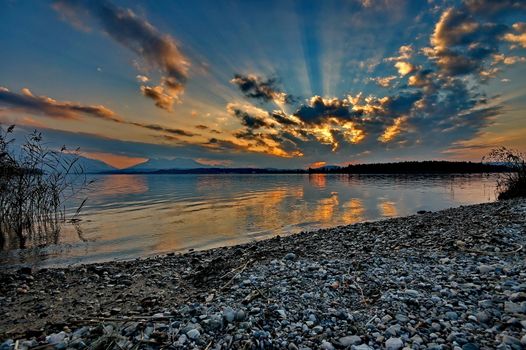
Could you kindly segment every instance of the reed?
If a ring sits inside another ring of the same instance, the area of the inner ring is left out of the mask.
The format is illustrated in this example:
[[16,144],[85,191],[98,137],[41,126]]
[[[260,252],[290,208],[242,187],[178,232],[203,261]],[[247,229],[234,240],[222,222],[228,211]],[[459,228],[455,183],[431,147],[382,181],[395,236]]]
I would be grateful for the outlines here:
[[496,188],[498,200],[502,200],[521,197],[526,197],[526,155],[516,150],[501,147],[492,150],[488,155],[483,158],[483,161],[498,163],[506,165],[510,171],[498,175]]
[[[79,149],[71,151],[64,146],[60,149],[53,149],[44,143],[41,134],[36,130],[26,136],[21,146],[14,146],[13,125],[6,128],[0,126],[0,244],[2,249],[25,248],[58,243],[61,225],[66,221],[66,213],[65,202],[71,198],[77,196],[88,183],[84,170],[79,161]],[[85,202],[84,200],[77,212],[78,213]]]

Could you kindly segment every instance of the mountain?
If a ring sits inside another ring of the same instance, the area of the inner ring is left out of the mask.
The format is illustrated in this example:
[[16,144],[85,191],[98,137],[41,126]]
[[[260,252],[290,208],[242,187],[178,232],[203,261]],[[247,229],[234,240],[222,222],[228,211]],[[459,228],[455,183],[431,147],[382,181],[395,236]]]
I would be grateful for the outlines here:
[[152,158],[147,161],[128,168],[122,170],[133,172],[150,172],[159,170],[180,169],[191,169],[202,168],[209,167],[206,165],[198,162],[192,159],[186,158],[164,159],[158,159]]
[[86,173],[94,173],[110,171],[116,170],[115,168],[101,161],[84,157],[80,156],[79,155],[79,159],[77,163],[79,165],[81,165]]

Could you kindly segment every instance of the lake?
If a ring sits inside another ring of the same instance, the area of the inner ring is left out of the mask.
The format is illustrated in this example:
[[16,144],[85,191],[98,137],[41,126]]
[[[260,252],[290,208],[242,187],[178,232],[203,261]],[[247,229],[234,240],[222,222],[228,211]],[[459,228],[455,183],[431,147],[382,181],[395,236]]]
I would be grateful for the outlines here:
[[279,235],[293,234],[303,231],[413,214],[420,210],[437,210],[460,205],[495,201],[495,175],[427,175],[423,176],[367,175],[279,175],[99,175],[87,194],[88,200],[82,212],[80,224],[77,229],[67,224],[62,231],[61,244],[38,249],[0,253],[0,263],[4,266],[26,263],[44,267],[142,257],[170,252],[181,252],[237,244]]

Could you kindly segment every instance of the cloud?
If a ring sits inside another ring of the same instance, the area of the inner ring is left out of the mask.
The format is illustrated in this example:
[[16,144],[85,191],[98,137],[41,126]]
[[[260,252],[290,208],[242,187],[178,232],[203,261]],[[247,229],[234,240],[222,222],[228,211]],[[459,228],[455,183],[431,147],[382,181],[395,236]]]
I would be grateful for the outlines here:
[[129,124],[151,130],[163,132],[174,135],[179,136],[183,136],[190,137],[197,136],[200,134],[196,134],[182,129],[165,127],[157,124],[149,124],[134,122],[129,122]]
[[396,67],[398,71],[401,76],[404,76],[413,72],[415,69],[414,65],[408,62],[402,61],[400,61],[395,63],[395,67]]
[[526,23],[516,23],[513,25],[513,29],[518,33],[507,33],[504,37],[505,40],[512,43],[516,44],[522,48],[526,48]]
[[149,77],[142,75],[137,75],[136,77],[137,81],[142,82],[140,83],[145,83],[149,81],[150,79]]
[[0,106],[4,106],[12,110],[49,116],[54,118],[79,119],[81,115],[88,116],[120,123],[123,121],[116,113],[102,105],[88,105],[66,101],[62,102],[45,96],[36,96],[27,88],[22,89],[20,93],[12,92],[4,87],[0,87]]
[[370,78],[370,80],[376,82],[376,84],[377,84],[382,87],[386,87],[386,88],[391,86],[391,82],[397,78],[397,76],[393,76],[395,75],[391,76],[383,77]]
[[[397,70],[399,72],[400,76],[404,76],[411,73],[416,70],[416,67],[411,63],[409,61],[413,56],[414,51],[412,45],[403,45],[398,49],[399,56],[388,57],[384,59],[384,61],[391,62],[395,62],[394,66]],[[387,81],[383,80],[384,84],[389,85],[390,80]],[[381,81],[377,81],[380,85],[386,87],[385,85],[381,85]]]
[[408,85],[414,87],[424,87],[428,88],[433,87],[433,84],[432,79],[434,79],[435,75],[434,75],[432,70],[427,69],[423,69],[418,71],[413,75],[411,75],[408,79]]
[[[136,15],[132,10],[120,7],[106,0],[55,0],[52,7],[69,21],[77,26],[81,23],[86,26],[85,19],[94,20],[110,37],[124,47],[130,50],[139,56],[148,67],[159,69],[162,73],[161,83],[156,86],[141,86],[141,90],[144,95],[153,99],[158,107],[169,110],[174,101],[177,101],[184,90],[184,86],[187,80],[190,61],[180,50],[174,39],[169,35],[162,33],[146,20]],[[141,83],[145,83],[144,76],[137,76]]]
[[[397,46],[396,53],[384,59],[378,53],[371,62],[363,61],[362,66],[365,75],[367,67],[390,65],[391,72],[376,78],[357,77],[357,82],[372,81],[389,89],[371,94],[371,85],[362,93],[355,91],[330,96],[305,96],[301,99],[295,98],[279,86],[279,79],[258,76],[253,74],[236,74],[231,81],[250,101],[227,104],[226,109],[233,122],[224,124],[236,128],[219,131],[205,125],[192,127],[192,131],[208,130],[202,134],[217,133],[221,135],[204,142],[201,146],[208,150],[233,154],[253,153],[287,158],[304,156],[309,160],[320,160],[319,155],[332,151],[340,157],[392,150],[411,155],[412,149],[437,151],[448,147],[453,143],[472,138],[493,123],[502,110],[497,100],[485,96],[481,82],[494,78],[509,65],[521,63],[525,60],[520,54],[511,52],[508,48],[523,49],[526,25],[522,23],[511,24],[519,18],[518,12],[524,10],[524,1],[496,1],[466,0],[444,10],[441,6],[435,5],[432,16],[439,15],[431,32],[419,34],[412,45]],[[144,57],[142,53],[133,50],[147,63],[163,73],[158,84],[151,83],[146,75],[138,75],[142,93],[153,100],[161,108],[171,111],[183,89],[188,73],[180,75],[183,79],[172,81],[164,64]],[[160,132],[168,140],[196,136],[193,132],[146,123],[135,123],[134,125]],[[417,46],[425,34],[429,39],[428,47]],[[80,4],[81,0],[60,2]],[[96,1],[95,8],[106,2]],[[419,28],[424,28],[425,22],[419,22]],[[88,13],[90,19],[99,17]],[[113,37],[102,23],[101,27]],[[132,50],[126,43],[119,42]],[[82,16],[82,11],[75,14]]]
[[280,106],[291,103],[293,99],[288,95],[277,88],[275,79],[269,79],[265,80],[255,75],[250,74],[246,75],[236,74],[230,82],[238,87],[242,91],[245,96],[259,100],[263,102],[268,102],[272,101]]
[[272,127],[273,121],[270,117],[268,112],[260,108],[247,104],[229,103],[227,106],[227,111],[230,115],[234,116],[240,120],[242,125],[250,129],[257,129],[263,127]]
[[484,16],[491,16],[514,13],[515,11],[526,10],[526,3],[522,0],[497,0],[499,1],[491,0],[464,0],[464,4],[467,9],[472,13]]
[[176,97],[171,94],[166,92],[165,88],[162,86],[146,86],[141,86],[141,91],[143,95],[155,101],[155,105],[160,108],[168,111],[172,111],[174,102],[176,101]]
[[414,51],[412,46],[410,45],[402,45],[399,49],[398,51],[400,56],[388,57],[383,60],[390,62],[388,61],[402,61],[409,60],[412,58],[413,54]]
[[382,134],[378,139],[380,141],[384,143],[386,143],[392,141],[397,135],[401,133],[403,126],[407,119],[406,117],[400,117],[395,119],[392,125],[386,128]]
[[[431,46],[419,49],[407,44],[400,46],[397,55],[385,58],[383,62],[393,62],[399,76],[368,78],[381,86],[392,87],[391,94],[385,96],[365,95],[361,93],[338,97],[312,96],[296,107],[293,113],[259,109],[257,114],[246,110],[232,114],[244,120],[242,128],[232,133],[238,143],[243,143],[253,151],[288,157],[294,154],[315,158],[320,153],[329,151],[342,156],[350,154],[366,154],[372,150],[378,152],[396,149],[401,155],[404,148],[409,156],[412,149],[427,150],[435,152],[449,148],[452,144],[477,137],[486,127],[491,126],[504,109],[495,98],[488,98],[483,92],[479,83],[495,77],[507,66],[526,61],[522,56],[500,52],[504,46],[521,47],[522,33],[526,32],[526,25],[517,22],[511,29],[503,17],[511,12],[509,6],[518,11],[523,9],[520,3],[503,0],[506,6],[499,6],[483,1],[470,1],[444,10],[434,28],[429,40]],[[248,81],[246,91],[256,91],[252,86],[255,79]],[[280,155],[275,149],[286,151]],[[399,79],[395,85],[390,85],[395,79]]]
[[468,3],[466,7],[450,8],[443,12],[430,39],[432,47],[424,50],[424,53],[436,63],[442,73],[453,76],[484,72],[487,59],[499,52],[499,46],[505,33],[508,29],[507,25],[490,21],[474,14],[473,10],[485,7],[485,2],[480,1]]
[[280,124],[288,126],[296,126],[300,124],[300,121],[296,118],[294,118],[288,115],[285,112],[281,111],[274,111],[269,115],[279,124]]
[[53,118],[60,118],[78,120],[85,116],[92,117],[121,124],[130,125],[169,134],[175,139],[175,136],[193,137],[199,135],[180,129],[167,127],[156,124],[152,124],[135,122],[124,119],[108,108],[101,105],[87,105],[76,102],[64,101],[58,101],[52,98],[45,96],[36,96],[27,88],[22,89],[20,93],[14,93],[4,87],[0,87],[0,107],[5,107],[11,111],[42,115]]
[[408,92],[388,97],[378,98],[372,96],[364,97],[359,95],[342,98],[324,98],[320,96],[313,96],[295,110],[292,114],[288,114],[283,111],[268,111],[248,105],[229,104],[226,109],[234,116],[241,120],[242,128],[234,132],[233,136],[250,150],[283,157],[300,156],[314,144],[329,146],[331,151],[336,151],[344,144],[360,145],[366,138],[377,140],[381,138],[384,143],[392,141],[398,133],[403,131],[401,123],[413,108],[416,101],[421,98],[422,93],[414,92]]
[[250,129],[258,129],[262,127],[268,127],[269,125],[264,119],[251,115],[246,112],[242,111],[238,109],[234,109],[233,114],[241,120],[242,125],[243,125]]
[[447,76],[419,65],[408,77],[408,84],[390,95],[381,97],[361,94],[351,95],[342,98],[314,96],[308,99],[289,114],[282,110],[272,111],[249,105],[230,104],[226,107],[229,113],[240,120],[242,128],[232,133],[236,145],[242,145],[246,150],[283,157],[313,156],[322,152],[324,146],[328,147],[327,151],[341,154],[352,151],[356,154],[364,154],[372,149],[397,149],[417,147],[429,147],[429,149],[443,149],[449,147],[452,142],[468,139],[490,124],[502,109],[499,105],[488,106],[488,98],[468,84],[466,80],[452,76]]
[[511,65],[522,62],[526,62],[526,57],[512,56],[506,56],[503,54],[497,54],[493,56],[493,64],[496,64],[501,63],[507,65]]
[[293,114],[302,121],[309,124],[320,124],[325,119],[330,118],[334,118],[342,120],[352,120],[358,118],[362,112],[352,110],[352,103],[348,99],[330,98],[323,98],[319,96],[314,96],[309,99],[307,104],[303,105]]

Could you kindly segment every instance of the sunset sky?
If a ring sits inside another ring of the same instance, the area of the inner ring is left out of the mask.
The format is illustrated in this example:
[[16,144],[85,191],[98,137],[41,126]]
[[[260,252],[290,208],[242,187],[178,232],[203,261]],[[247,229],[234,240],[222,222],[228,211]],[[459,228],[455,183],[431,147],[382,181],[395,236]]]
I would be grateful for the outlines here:
[[83,0],[35,1],[0,0],[0,124],[16,124],[20,132],[38,128],[54,146],[80,147],[85,156],[122,168],[150,159],[192,159],[206,166],[303,168],[313,164],[434,159],[478,160],[493,147],[506,146],[526,151],[526,0],[471,0],[461,1],[421,0],[259,1],[237,0],[153,1]]

